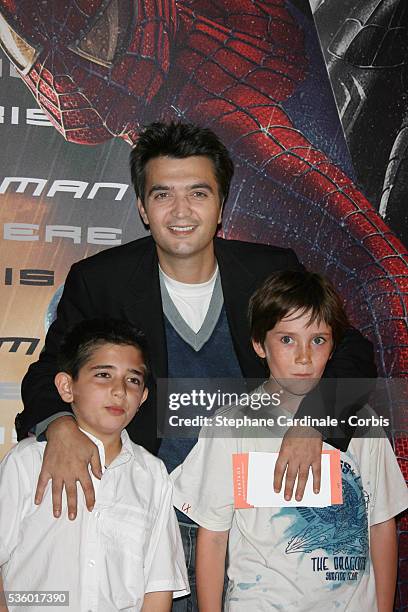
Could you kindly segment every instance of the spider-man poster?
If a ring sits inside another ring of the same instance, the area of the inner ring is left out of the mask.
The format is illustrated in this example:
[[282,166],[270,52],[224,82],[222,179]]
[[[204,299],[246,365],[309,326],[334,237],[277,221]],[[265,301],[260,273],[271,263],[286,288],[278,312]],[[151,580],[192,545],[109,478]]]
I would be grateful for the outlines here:
[[[408,352],[407,307],[407,250],[378,213],[380,204],[363,180],[357,150],[351,162],[308,1],[305,0],[0,0],[3,92],[0,120],[3,138],[0,216],[3,230],[1,292],[5,306],[0,339],[4,367],[1,374],[0,395],[4,425],[0,430],[0,454],[11,445],[13,416],[19,409],[18,383],[31,360],[37,358],[59,289],[72,262],[100,250],[142,236],[145,231],[136,213],[128,175],[128,155],[141,127],[156,119],[188,121],[211,127],[232,151],[237,170],[223,219],[223,233],[226,237],[293,247],[307,267],[328,274],[343,296],[352,322],[375,343],[380,377],[406,377]],[[406,477],[407,450],[405,435],[395,431],[395,448]],[[366,155],[375,163],[383,148],[383,130]],[[393,194],[394,219],[403,219],[403,206]],[[313,2],[318,15],[331,1]],[[398,237],[406,236],[399,221],[392,222]],[[354,123],[360,139],[364,142],[365,125]],[[367,0],[366,5],[404,3]],[[402,555],[406,555],[407,542],[400,534]],[[408,595],[400,591],[401,607],[408,602]],[[397,104],[391,91],[390,107]]]
[[324,0],[316,5],[315,18],[326,60],[343,127],[358,180],[368,198],[399,238],[406,244],[408,239],[408,217],[406,203],[408,191],[408,108],[407,104],[408,88],[408,4],[403,0],[350,0]]

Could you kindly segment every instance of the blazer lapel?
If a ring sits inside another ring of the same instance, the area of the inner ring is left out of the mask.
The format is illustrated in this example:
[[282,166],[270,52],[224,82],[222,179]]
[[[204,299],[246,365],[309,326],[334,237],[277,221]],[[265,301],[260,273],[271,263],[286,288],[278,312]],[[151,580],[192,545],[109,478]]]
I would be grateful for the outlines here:
[[[128,286],[124,288],[125,298],[123,306],[125,317],[145,333],[148,345],[153,373],[157,378],[166,378],[168,373],[167,352],[162,304],[159,279],[157,254],[154,242],[151,240],[135,263],[134,271],[130,274]],[[249,299],[257,286],[257,279],[236,254],[233,253],[227,240],[216,238],[214,242],[215,253],[219,266],[225,306],[233,343],[243,375],[249,378],[263,377],[265,372],[251,345],[247,313]]]
[[168,370],[167,363],[167,352],[159,278],[157,254],[153,239],[136,263],[135,268],[129,279],[129,286],[124,288],[127,293],[124,309],[126,318],[132,322],[144,332],[148,344],[150,360],[153,373],[156,377],[167,377]]
[[259,378],[264,377],[265,371],[253,349],[250,340],[250,333],[247,315],[249,299],[257,286],[257,278],[246,268],[244,263],[230,250],[227,240],[216,238],[214,242],[215,252],[219,267],[226,311],[229,325],[234,346],[243,375],[248,378]]

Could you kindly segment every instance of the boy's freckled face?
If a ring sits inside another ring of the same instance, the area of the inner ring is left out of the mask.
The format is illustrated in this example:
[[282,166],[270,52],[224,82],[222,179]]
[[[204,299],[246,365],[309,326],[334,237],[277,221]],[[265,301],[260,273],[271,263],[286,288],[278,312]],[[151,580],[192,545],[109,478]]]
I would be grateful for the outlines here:
[[281,385],[298,394],[307,393],[321,377],[333,350],[333,340],[331,327],[322,321],[310,323],[310,312],[292,311],[275,325],[273,329],[268,331],[263,346],[258,343],[253,343],[255,350],[260,357],[266,358],[270,372],[277,381],[283,381]]
[[132,346],[106,344],[94,350],[89,360],[81,368],[77,379],[72,382],[72,405],[79,426],[97,436],[103,434],[107,435],[119,432],[130,422],[137,412],[140,405],[147,397],[147,390],[144,386],[144,380],[145,368],[140,350]]

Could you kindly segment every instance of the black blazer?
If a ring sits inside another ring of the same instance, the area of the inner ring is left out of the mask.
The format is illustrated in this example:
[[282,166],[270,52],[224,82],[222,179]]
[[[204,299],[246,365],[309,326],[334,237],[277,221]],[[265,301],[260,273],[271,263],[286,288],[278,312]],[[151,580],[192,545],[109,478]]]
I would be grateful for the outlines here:
[[[125,319],[143,331],[146,335],[153,375],[158,378],[167,377],[167,353],[159,279],[157,253],[153,239],[149,236],[103,252],[74,264],[69,272],[57,311],[57,317],[47,333],[45,344],[38,361],[31,365],[22,382],[23,412],[16,416],[17,439],[21,439],[38,423],[56,413],[70,408],[59,397],[53,382],[57,370],[56,356],[61,339],[67,330],[82,319],[108,317]],[[255,289],[274,271],[301,266],[292,250],[270,246],[216,238],[214,242],[215,252],[219,267],[226,311],[234,346],[241,369],[246,378],[261,378],[265,376],[265,369],[251,347],[247,313],[248,301]],[[337,377],[375,377],[372,345],[355,330],[350,330],[330,361],[327,375]],[[131,438],[153,452],[157,452],[155,393],[153,392],[127,428]],[[298,415],[311,413],[322,400],[312,392],[302,403]],[[334,407],[320,406],[318,412],[334,414]],[[336,446],[342,446],[349,441],[349,432],[343,444]],[[364,389],[357,392],[359,397],[365,393]]]

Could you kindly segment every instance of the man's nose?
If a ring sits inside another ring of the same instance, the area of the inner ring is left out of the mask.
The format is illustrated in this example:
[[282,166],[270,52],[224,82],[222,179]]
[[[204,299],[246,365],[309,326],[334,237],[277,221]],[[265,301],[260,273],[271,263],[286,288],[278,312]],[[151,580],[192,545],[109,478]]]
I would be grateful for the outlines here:
[[191,211],[191,205],[188,196],[184,194],[176,194],[173,201],[173,214],[178,218],[182,218],[190,215]]

